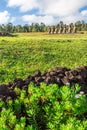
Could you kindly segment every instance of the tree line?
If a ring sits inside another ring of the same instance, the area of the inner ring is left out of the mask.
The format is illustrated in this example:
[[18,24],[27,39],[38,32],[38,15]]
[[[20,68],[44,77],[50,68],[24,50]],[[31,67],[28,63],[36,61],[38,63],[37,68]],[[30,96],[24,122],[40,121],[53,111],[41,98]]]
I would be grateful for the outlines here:
[[43,23],[39,24],[37,23],[33,23],[30,25],[26,24],[22,26],[23,25],[14,25],[11,23],[6,23],[8,24],[4,24],[0,25],[0,32],[5,32],[14,33],[27,32],[46,32],[47,30],[47,26]]
[[[20,25],[13,25],[12,23],[8,23],[6,24],[1,24],[0,27],[0,32],[6,32],[13,33],[28,32],[47,32],[48,28],[48,26],[43,23],[39,23],[41,24],[37,23],[33,23],[30,25],[27,24],[23,25],[18,24]],[[78,32],[79,31],[87,31],[87,23],[86,23],[82,20],[83,21],[79,21],[75,22],[75,24]],[[63,22],[64,21],[60,21],[56,26],[57,27],[65,25]],[[70,23],[71,27],[73,24],[74,23]],[[50,25],[53,26],[55,25]]]

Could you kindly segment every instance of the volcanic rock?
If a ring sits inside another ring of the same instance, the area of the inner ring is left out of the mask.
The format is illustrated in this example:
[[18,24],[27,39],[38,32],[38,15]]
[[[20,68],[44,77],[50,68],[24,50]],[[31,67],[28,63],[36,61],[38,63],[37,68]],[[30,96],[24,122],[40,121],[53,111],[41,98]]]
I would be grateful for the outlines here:
[[28,89],[28,87],[31,81],[32,82],[37,86],[41,86],[40,85],[41,82],[45,82],[47,85],[50,84],[58,84],[59,87],[62,87],[64,85],[69,85],[71,87],[75,85],[76,83],[80,85],[81,86],[81,90],[79,91],[83,91],[86,95],[87,93],[87,66],[82,66],[74,69],[70,69],[72,70],[62,67],[56,67],[52,70],[47,72],[44,72],[42,75],[41,72],[39,70],[35,72],[32,76],[29,76],[24,80],[20,78],[16,78],[13,82],[9,82],[8,84],[4,84],[0,85],[0,99],[6,101],[10,100],[11,99],[15,99],[17,96],[15,92],[15,87],[18,87],[19,88],[27,91]]
[[9,92],[9,90],[7,86],[3,84],[4,85],[0,85],[0,95],[7,95]]

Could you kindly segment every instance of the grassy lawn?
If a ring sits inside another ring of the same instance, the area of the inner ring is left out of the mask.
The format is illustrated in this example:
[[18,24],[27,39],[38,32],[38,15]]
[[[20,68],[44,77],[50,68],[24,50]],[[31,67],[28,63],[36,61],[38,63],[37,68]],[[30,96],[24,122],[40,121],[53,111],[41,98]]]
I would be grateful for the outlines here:
[[42,73],[45,71],[47,71],[57,66],[63,66],[68,68],[72,68],[83,65],[87,65],[87,34],[76,34],[54,35],[49,35],[46,33],[22,33],[18,34],[15,34],[18,36],[14,37],[0,37],[0,83],[5,83],[12,80],[17,77],[25,78],[30,74],[31,74],[37,70],[39,69]]

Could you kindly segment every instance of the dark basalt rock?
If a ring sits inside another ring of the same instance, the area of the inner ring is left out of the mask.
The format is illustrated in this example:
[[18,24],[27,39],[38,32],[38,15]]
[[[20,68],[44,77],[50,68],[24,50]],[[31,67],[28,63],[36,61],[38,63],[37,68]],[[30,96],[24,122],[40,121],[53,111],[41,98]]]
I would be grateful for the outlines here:
[[0,95],[7,95],[9,92],[9,90],[7,86],[3,84],[4,85],[0,85]]
[[41,76],[41,72],[39,70],[37,71],[32,75],[35,77]]
[[8,96],[9,96],[13,99],[17,98],[16,97],[16,95],[15,91],[11,90],[10,89]]
[[24,81],[22,79],[18,78],[19,79],[15,79],[14,82],[14,86],[19,88],[22,89],[23,84],[24,86]]
[[12,100],[12,98],[13,97],[9,96],[6,98],[6,102],[9,102],[7,101]]
[[27,91],[28,87],[29,86],[25,85],[22,87],[22,89]]
[[82,66],[74,69],[70,69],[72,70],[62,67],[57,67],[50,71],[46,72],[45,71],[42,75],[41,72],[39,70],[35,72],[32,76],[29,76],[24,80],[20,78],[15,78],[13,82],[9,82],[8,84],[4,84],[0,85],[0,99],[6,101],[10,100],[11,99],[15,99],[17,96],[14,90],[16,86],[17,87],[19,88],[27,91],[28,89],[28,85],[29,87],[30,82],[32,82],[37,86],[39,87],[41,82],[45,82],[47,85],[50,84],[58,84],[59,87],[62,87],[64,85],[69,85],[71,87],[77,83],[81,86],[81,91],[83,91],[86,95],[87,93],[87,66]]
[[50,76],[57,76],[57,72],[55,71],[50,71]]
[[62,80],[61,78],[63,85],[67,85],[67,83],[70,83],[69,79],[66,77],[65,76]]
[[12,36],[10,33],[6,32],[0,32],[0,36]]

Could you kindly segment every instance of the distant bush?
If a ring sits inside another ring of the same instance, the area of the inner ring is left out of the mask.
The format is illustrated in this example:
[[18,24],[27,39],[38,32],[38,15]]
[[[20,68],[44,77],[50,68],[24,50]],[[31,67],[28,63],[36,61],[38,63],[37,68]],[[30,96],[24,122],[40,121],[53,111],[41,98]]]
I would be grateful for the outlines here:
[[87,116],[86,118],[87,112],[87,103],[86,96],[83,94],[79,94],[80,88],[78,85],[74,85],[76,86],[71,88],[69,86],[65,86],[60,88],[56,85],[55,84],[53,85],[45,86],[47,85],[43,83],[39,86],[41,87],[37,87],[32,83],[31,83],[28,88],[28,91],[22,90],[21,90],[18,88],[15,89],[17,95],[17,99],[13,100],[8,100],[7,103],[6,103],[2,101],[0,103],[0,130],[87,130]]

